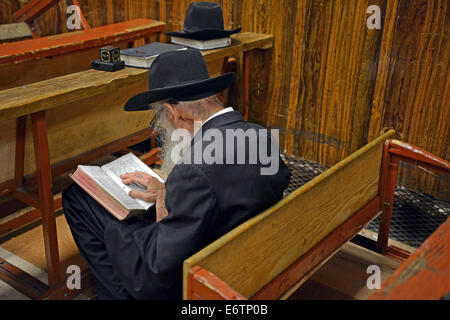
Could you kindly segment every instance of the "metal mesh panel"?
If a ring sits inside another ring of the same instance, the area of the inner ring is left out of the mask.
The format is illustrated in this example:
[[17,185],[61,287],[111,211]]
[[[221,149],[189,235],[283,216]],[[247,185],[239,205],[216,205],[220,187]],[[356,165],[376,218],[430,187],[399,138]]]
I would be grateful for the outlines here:
[[[450,203],[436,199],[431,195],[410,190],[402,186],[396,187],[390,234],[390,238],[401,242],[413,247],[419,247],[429,235],[435,231],[447,218],[450,211]],[[314,162],[292,156],[282,155],[282,159],[284,160],[292,174],[291,180],[285,192],[285,196],[287,195],[326,170],[327,167]],[[366,228],[373,231],[378,232],[379,218],[377,216]]]
[[327,169],[327,167],[322,165],[315,162],[305,160],[301,158],[293,157],[294,156],[281,155],[282,159],[287,165],[292,175],[289,184],[284,193],[284,197],[315,177],[319,175]]

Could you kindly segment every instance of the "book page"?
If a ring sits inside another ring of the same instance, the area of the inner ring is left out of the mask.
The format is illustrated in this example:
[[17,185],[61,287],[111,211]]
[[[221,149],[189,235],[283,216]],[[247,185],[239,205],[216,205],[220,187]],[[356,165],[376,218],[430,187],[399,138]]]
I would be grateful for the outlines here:
[[79,168],[80,168],[93,179],[108,193],[113,197],[124,207],[129,210],[147,209],[135,199],[129,196],[127,192],[126,192],[101,168],[97,166],[86,166],[80,165]]
[[[129,153],[109,163],[102,166],[101,169],[107,169],[114,173],[118,177],[120,178],[120,175],[127,173],[138,171],[144,172],[149,174],[157,179],[162,183],[165,183],[164,179],[160,177],[157,173],[150,168],[137,157],[133,153]],[[127,185],[132,189],[140,191],[145,191],[145,188],[139,184],[132,183],[132,184]]]
[[[147,191],[145,187],[138,183],[133,183],[125,185],[120,177],[120,175],[127,173],[138,171],[144,172],[149,174],[157,179],[164,184],[164,179],[163,179],[144,163],[137,157],[133,153],[129,153],[101,167],[127,194],[132,190],[143,192]],[[136,201],[147,209],[149,207],[155,203],[153,202],[147,202],[140,199],[136,199]]]

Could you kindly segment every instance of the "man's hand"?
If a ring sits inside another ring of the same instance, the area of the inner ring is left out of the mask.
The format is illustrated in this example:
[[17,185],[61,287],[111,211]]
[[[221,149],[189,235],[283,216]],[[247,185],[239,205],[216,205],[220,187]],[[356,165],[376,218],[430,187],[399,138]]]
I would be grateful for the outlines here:
[[155,202],[158,197],[158,193],[165,189],[165,185],[157,180],[157,179],[146,173],[138,171],[135,172],[127,173],[120,176],[124,184],[138,183],[145,187],[147,191],[143,192],[132,190],[128,193],[131,197],[143,200],[149,202]]

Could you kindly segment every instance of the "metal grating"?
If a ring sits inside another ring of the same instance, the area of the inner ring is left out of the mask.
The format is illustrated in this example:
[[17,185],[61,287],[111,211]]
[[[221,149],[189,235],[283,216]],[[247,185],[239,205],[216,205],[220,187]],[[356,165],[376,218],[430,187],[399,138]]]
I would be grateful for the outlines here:
[[284,196],[286,196],[326,170],[329,168],[325,166],[315,162],[304,160],[304,159],[291,156],[283,155],[282,153],[281,157],[288,167],[292,175],[288,186],[284,192]]
[[[413,247],[419,247],[447,218],[450,212],[450,203],[436,199],[431,195],[410,190],[402,186],[396,186],[393,213],[391,222],[390,237],[391,238]],[[291,180],[285,192],[285,196],[287,195],[326,170],[327,167],[314,162],[292,156],[282,155],[282,159],[284,160],[292,174]],[[379,216],[365,228],[373,231],[378,232]]]

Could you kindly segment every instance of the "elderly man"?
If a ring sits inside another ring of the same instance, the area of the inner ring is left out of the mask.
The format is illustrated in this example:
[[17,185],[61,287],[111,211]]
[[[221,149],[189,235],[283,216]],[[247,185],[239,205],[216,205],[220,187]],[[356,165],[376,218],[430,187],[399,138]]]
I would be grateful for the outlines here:
[[[121,176],[124,183],[138,183],[146,187],[146,192],[131,191],[130,196],[148,201],[155,201],[156,205],[150,208],[146,215],[122,221],[117,220],[77,185],[73,185],[63,193],[63,208],[74,238],[93,275],[100,299],[172,299],[181,297],[182,261],[235,227],[280,200],[289,181],[290,173],[279,157],[276,139],[262,127],[245,122],[241,114],[230,108],[224,108],[215,95],[228,87],[234,79],[234,74],[230,73],[214,78],[210,78],[200,52],[194,49],[161,54],[153,63],[149,71],[149,90],[130,99],[123,108],[127,111],[147,110],[153,108],[156,114],[154,126],[162,138],[164,164],[162,169],[169,173],[165,185],[145,173],[133,172]],[[185,144],[173,138],[174,134],[182,132],[184,138]],[[276,170],[264,171],[269,165]]]

